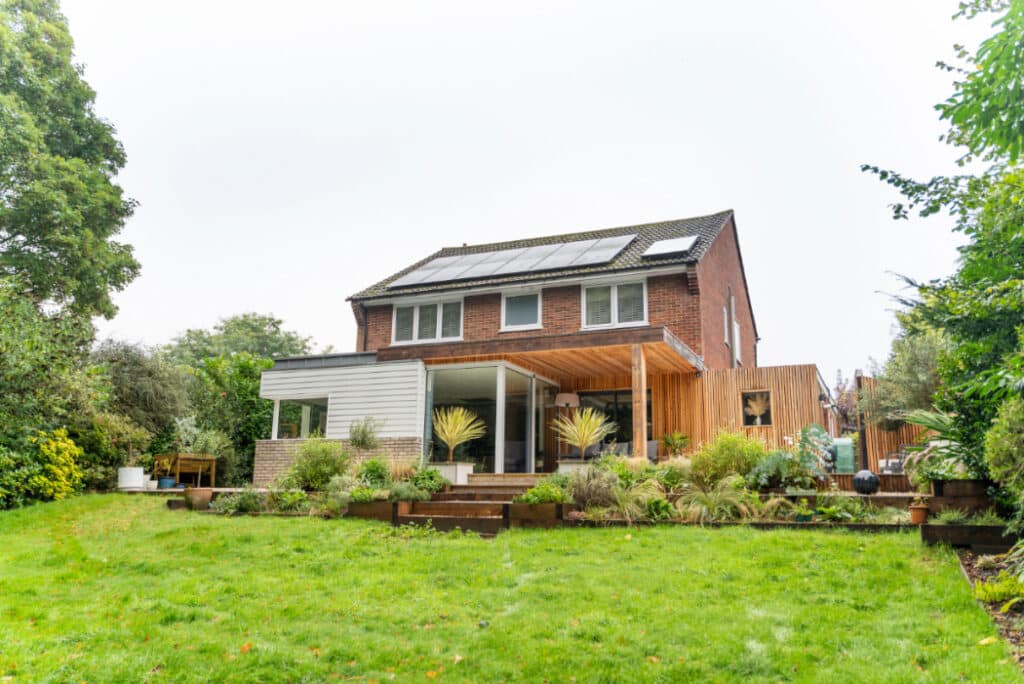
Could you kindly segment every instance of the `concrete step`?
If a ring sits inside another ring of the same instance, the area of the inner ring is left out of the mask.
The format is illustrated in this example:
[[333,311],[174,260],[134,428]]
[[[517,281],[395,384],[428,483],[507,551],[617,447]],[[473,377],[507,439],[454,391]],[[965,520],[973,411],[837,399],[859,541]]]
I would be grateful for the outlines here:
[[485,536],[494,536],[505,527],[501,517],[471,517],[428,515],[400,515],[397,521],[398,525],[425,525],[429,520],[435,529],[442,531],[450,531],[457,528],[467,532],[475,532]]
[[413,502],[410,513],[414,515],[426,515],[472,517],[496,517],[500,518],[503,514],[503,502],[461,501],[425,501],[427,502]]

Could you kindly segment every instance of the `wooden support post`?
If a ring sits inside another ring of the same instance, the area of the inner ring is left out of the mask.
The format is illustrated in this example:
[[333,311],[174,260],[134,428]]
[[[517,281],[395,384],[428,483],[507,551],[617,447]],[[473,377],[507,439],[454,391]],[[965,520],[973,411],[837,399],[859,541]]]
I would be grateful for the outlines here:
[[633,456],[639,458],[647,458],[647,403],[646,399],[647,385],[646,358],[642,344],[632,344],[632,404],[633,426]]

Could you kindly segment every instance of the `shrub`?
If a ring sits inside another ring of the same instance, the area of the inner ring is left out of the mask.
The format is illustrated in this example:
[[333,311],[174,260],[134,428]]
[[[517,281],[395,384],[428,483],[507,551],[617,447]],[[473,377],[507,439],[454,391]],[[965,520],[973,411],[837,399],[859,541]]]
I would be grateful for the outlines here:
[[379,444],[379,440],[377,434],[382,422],[372,417],[366,417],[360,421],[354,421],[350,424],[349,433],[349,442],[352,448],[362,451],[370,451],[378,448]]
[[323,491],[332,477],[346,473],[351,456],[340,443],[316,437],[305,440],[299,447],[295,459],[282,485],[291,488],[296,488],[308,491]]
[[597,507],[609,507],[616,504],[619,486],[619,480],[615,473],[599,468],[589,466],[571,474],[568,484],[568,491],[575,504],[585,509]]
[[339,516],[346,511],[351,500],[351,492],[359,485],[355,477],[346,474],[333,476],[325,489],[324,496],[324,510],[328,515]]
[[110,413],[95,413],[70,429],[70,434],[75,442],[82,450],[82,455],[79,460],[83,476],[83,484],[86,489],[104,491],[115,489],[117,469],[127,464],[133,455],[143,452],[148,448],[151,440],[151,434],[124,416]]
[[370,487],[362,486],[357,486],[351,490],[349,494],[351,503],[369,503],[377,500],[376,495],[376,490]]
[[308,511],[311,506],[308,496],[305,491],[299,490],[277,490],[268,495],[268,506],[270,509],[282,512],[301,512]]
[[388,463],[382,459],[378,458],[365,460],[360,466],[359,471],[359,479],[367,486],[379,489],[386,488],[390,480],[390,469]]
[[805,489],[814,488],[815,479],[810,469],[800,459],[797,455],[785,450],[778,450],[770,453],[763,459],[756,464],[746,476],[746,481],[751,488],[764,490],[791,487]]
[[441,491],[451,483],[441,475],[440,471],[434,468],[426,467],[424,468],[417,468],[413,473],[410,480],[417,488],[433,493]]
[[989,510],[973,515],[967,522],[971,525],[998,526],[1002,526],[1006,525],[1006,521],[994,510],[990,509]]
[[219,513],[231,515],[237,513],[255,513],[263,511],[266,507],[264,494],[250,487],[246,487],[243,491],[220,496],[212,501],[211,508]]
[[866,517],[868,509],[867,505],[863,503],[861,497],[847,495],[841,492],[833,481],[829,489],[818,493],[816,501],[816,513],[825,520],[833,522],[853,522],[862,520]]
[[211,454],[217,457],[216,464],[217,481],[223,486],[246,484],[244,481],[240,481],[237,455],[233,444],[225,433],[215,430],[199,430],[194,435],[186,450],[191,453]]
[[690,459],[684,458],[674,458],[659,464],[654,471],[654,478],[661,484],[665,491],[672,492],[678,491],[682,489],[690,482],[691,478],[692,463]]
[[398,482],[411,480],[417,469],[414,464],[399,462],[389,462],[389,472],[388,476],[390,482]]
[[1000,571],[996,578],[977,583],[974,592],[976,598],[981,601],[990,603],[1005,601],[1024,596],[1024,583],[1015,576],[1005,571]]
[[43,502],[64,499],[80,491],[82,484],[82,472],[77,462],[83,452],[68,436],[66,430],[59,429],[51,432],[39,432],[28,440],[26,451],[29,461],[24,472],[28,477],[23,484],[25,499]]
[[676,509],[664,498],[650,499],[647,504],[647,517],[651,520],[656,521],[667,520],[676,516]]
[[710,486],[731,475],[746,476],[766,455],[766,450],[762,441],[738,433],[721,432],[711,443],[703,447],[692,459],[692,478],[704,485]]
[[1024,399],[1015,397],[1006,401],[1000,406],[996,419],[985,435],[984,457],[990,473],[994,480],[1018,496],[1024,494]]
[[517,503],[537,504],[558,503],[571,503],[572,499],[567,490],[549,478],[544,478],[538,482],[535,486],[522,493],[513,500]]
[[431,499],[431,493],[417,487],[412,482],[407,481],[394,484],[390,489],[389,500],[399,502],[406,502],[427,501]]
[[566,416],[559,416],[552,421],[551,426],[560,438],[578,450],[580,458],[584,457],[588,448],[599,443],[607,437],[615,432],[617,428],[615,423],[608,420],[604,413],[588,407],[579,409]]
[[967,523],[970,517],[965,509],[948,508],[939,512],[934,518],[934,523],[939,524],[962,525]]
[[620,484],[624,487],[628,487],[637,482],[654,477],[655,469],[646,458],[632,458],[616,455],[604,455],[594,463],[595,467],[613,472],[618,477]]
[[728,475],[712,483],[702,482],[680,496],[675,505],[681,516],[687,521],[701,523],[714,521],[733,520],[745,517],[751,514],[742,477],[735,475]]
[[652,505],[660,508],[660,504],[652,503],[659,500],[665,501],[664,491],[656,480],[648,480],[637,483],[630,488],[618,488],[615,493],[616,499],[613,510],[629,523],[648,518]]

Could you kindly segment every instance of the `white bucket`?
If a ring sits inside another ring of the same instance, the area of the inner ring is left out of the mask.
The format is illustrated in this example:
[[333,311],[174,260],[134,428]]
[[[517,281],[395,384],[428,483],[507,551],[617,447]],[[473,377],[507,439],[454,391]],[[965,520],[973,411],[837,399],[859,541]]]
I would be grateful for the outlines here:
[[118,490],[143,490],[145,486],[144,468],[140,467],[122,467],[118,469]]
[[155,491],[158,487],[158,480],[152,479],[148,479],[145,483],[145,487],[146,491]]

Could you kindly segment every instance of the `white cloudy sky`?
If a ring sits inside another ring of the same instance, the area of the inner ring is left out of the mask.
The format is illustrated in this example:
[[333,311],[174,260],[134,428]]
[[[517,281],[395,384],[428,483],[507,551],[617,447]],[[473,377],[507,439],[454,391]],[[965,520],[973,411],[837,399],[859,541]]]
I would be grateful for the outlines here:
[[158,344],[186,328],[212,326],[220,317],[246,311],[271,312],[324,348],[353,349],[355,330],[346,296],[444,245],[491,241],[676,218],[735,208],[759,334],[761,365],[816,362],[828,379],[885,356],[893,332],[890,293],[899,288],[890,271],[931,279],[954,267],[956,241],[943,218],[894,223],[887,207],[896,196],[857,167],[867,161],[925,176],[950,170],[956,152],[936,141],[944,129],[932,106],[949,94],[949,78],[932,65],[951,56],[953,42],[973,42],[990,31],[983,22],[950,21],[956,0],[659,2],[382,2],[139,2],[135,0],[63,0],[80,61],[98,94],[97,109],[117,126],[130,160],[119,180],[141,205],[122,236],[136,248],[143,275],[115,298],[121,314],[100,326],[101,334]]

